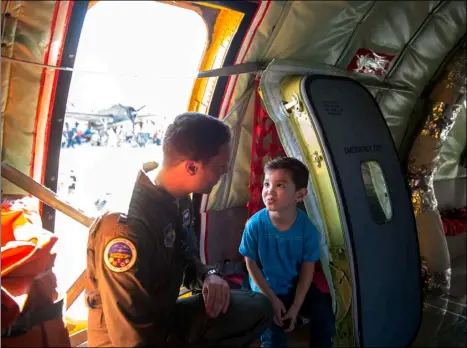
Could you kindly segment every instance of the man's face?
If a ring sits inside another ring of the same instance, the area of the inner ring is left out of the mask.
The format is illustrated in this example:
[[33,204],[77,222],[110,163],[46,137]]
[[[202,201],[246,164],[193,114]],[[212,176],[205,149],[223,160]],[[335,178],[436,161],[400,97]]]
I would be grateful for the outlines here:
[[292,180],[291,174],[286,170],[282,169],[276,169],[272,170],[266,171],[263,186],[262,195],[263,201],[268,210],[273,211],[282,211],[295,206],[299,202],[304,198],[307,192],[305,188],[297,190]]
[[230,142],[220,147],[218,154],[212,158],[208,163],[198,163],[198,168],[197,175],[194,176],[194,180],[193,185],[194,187],[193,192],[197,193],[208,194],[210,193],[212,189],[217,183],[223,175],[227,173],[229,169],[231,146]]

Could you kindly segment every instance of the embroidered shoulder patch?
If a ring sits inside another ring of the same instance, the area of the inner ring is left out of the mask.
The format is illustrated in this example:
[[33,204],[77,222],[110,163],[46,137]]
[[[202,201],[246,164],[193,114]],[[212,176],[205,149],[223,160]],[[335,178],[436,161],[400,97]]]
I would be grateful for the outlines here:
[[183,225],[186,229],[187,228],[190,226],[191,222],[191,214],[189,209],[188,209],[184,211],[182,215],[183,215]]
[[169,223],[164,229],[163,234],[164,232],[164,244],[165,246],[170,248],[173,247],[175,241],[176,235],[175,231],[173,228],[171,223]]
[[104,252],[104,261],[107,267],[112,271],[118,273],[124,272],[132,268],[136,261],[137,257],[137,252],[136,248],[132,242],[125,238],[117,238],[110,241],[107,245]]

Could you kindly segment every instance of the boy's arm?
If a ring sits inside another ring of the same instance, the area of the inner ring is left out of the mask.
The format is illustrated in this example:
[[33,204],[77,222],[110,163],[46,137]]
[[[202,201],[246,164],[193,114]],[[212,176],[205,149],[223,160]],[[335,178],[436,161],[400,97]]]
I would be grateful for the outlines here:
[[260,290],[264,294],[271,299],[272,299],[276,296],[264,277],[259,267],[256,262],[248,257],[245,256],[246,265],[249,273],[253,280]]
[[259,260],[258,231],[259,228],[257,220],[253,216],[247,223],[244,230],[241,243],[239,249],[240,254],[244,256],[247,268],[248,271],[253,280],[260,290],[263,293],[271,299],[272,299],[276,296],[268,284],[259,267],[257,261]]
[[271,301],[275,312],[274,323],[279,326],[283,326],[282,316],[286,311],[284,304],[281,301],[274,293],[268,284],[257,263],[259,259],[258,244],[258,226],[255,227],[255,221],[253,217],[246,226],[242,237],[242,241],[239,250],[240,252],[245,258],[246,265],[249,273],[255,283],[261,292],[265,294]]
[[300,275],[299,276],[299,280],[296,291],[294,301],[292,305],[300,309],[303,303],[307,293],[312,283],[315,270],[315,262],[304,262],[301,267]]
[[273,306],[274,311],[275,315],[273,320],[276,325],[282,327],[283,325],[283,321],[282,316],[286,313],[286,309],[284,305],[280,299],[276,295],[271,288],[267,282],[260,269],[257,263],[253,260],[246,256],[245,257],[246,263],[248,271],[253,280],[261,292],[267,296],[270,300]]

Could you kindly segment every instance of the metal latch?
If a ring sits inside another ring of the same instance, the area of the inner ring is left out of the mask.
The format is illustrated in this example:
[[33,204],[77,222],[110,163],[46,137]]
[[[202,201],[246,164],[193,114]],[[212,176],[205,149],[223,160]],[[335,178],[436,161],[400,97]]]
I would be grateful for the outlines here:
[[302,107],[298,97],[296,93],[294,92],[293,92],[291,97],[291,101],[289,102],[284,104],[284,108],[285,108],[287,112],[291,112],[292,110],[296,112],[302,112]]

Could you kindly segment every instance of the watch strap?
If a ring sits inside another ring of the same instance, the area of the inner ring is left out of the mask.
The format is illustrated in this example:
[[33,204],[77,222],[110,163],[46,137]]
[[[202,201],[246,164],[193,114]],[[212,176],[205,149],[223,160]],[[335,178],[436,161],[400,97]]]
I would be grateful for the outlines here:
[[216,268],[212,268],[205,272],[204,276],[203,277],[203,282],[208,276],[212,275],[216,275],[220,277],[225,280],[225,276]]

